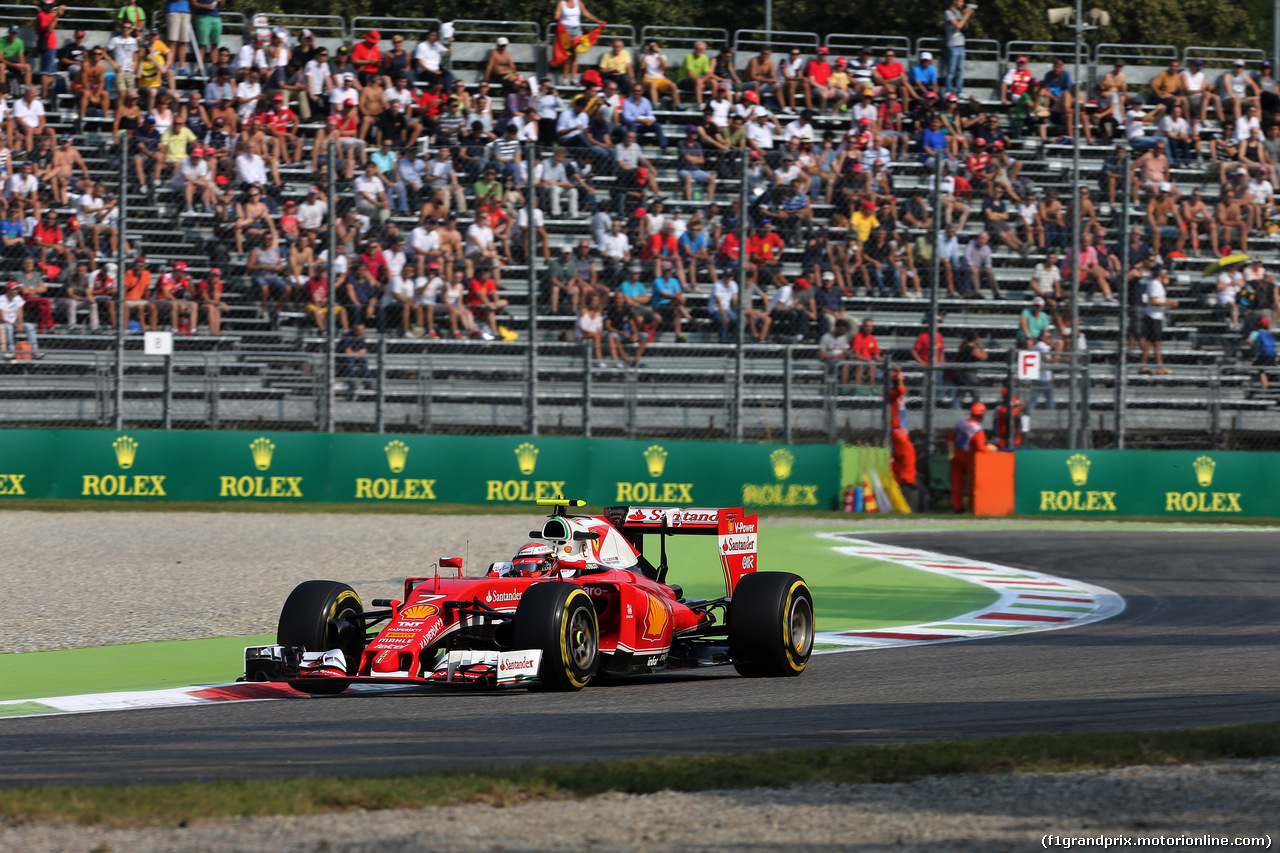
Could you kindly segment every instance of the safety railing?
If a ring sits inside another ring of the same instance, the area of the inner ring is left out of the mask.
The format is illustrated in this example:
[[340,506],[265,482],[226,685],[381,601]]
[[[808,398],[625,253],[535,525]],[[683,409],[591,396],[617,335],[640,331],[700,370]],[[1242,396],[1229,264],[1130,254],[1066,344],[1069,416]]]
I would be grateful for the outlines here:
[[746,52],[758,52],[761,48],[768,47],[776,49],[797,47],[804,51],[813,52],[821,43],[821,38],[817,33],[803,32],[752,30],[737,30],[734,34],[734,50],[740,55]]
[[[965,58],[967,63],[984,62],[999,62],[1004,58],[1003,46],[999,41],[983,39],[967,39],[965,45]],[[916,38],[914,55],[918,56],[922,51],[931,51],[937,60],[945,57],[946,49],[944,39],[933,37]]]
[[350,32],[358,34],[375,28],[383,35],[392,35],[399,34],[408,39],[419,41],[425,38],[427,33],[432,30],[440,31],[442,21],[435,18],[409,18],[378,16],[361,16],[350,19]]
[[1145,66],[1166,66],[1172,61],[1179,59],[1178,49],[1172,45],[1150,45],[1111,43],[1101,43],[1094,47],[1094,61],[1100,66],[1109,66],[1119,62],[1126,65]]
[[691,50],[696,42],[705,41],[709,51],[715,52],[730,46],[732,42],[730,33],[727,29],[691,27],[661,26],[644,26],[641,31],[640,44],[645,44],[656,39],[663,48],[681,48]]
[[1244,60],[1246,64],[1256,64],[1267,58],[1265,52],[1261,50],[1248,48],[1234,48],[1207,46],[1187,46],[1182,53],[1184,64],[1194,58],[1200,59],[1208,67],[1214,68],[1231,66],[1237,59]]
[[910,39],[900,36],[836,33],[825,36],[824,44],[835,53],[850,56],[856,56],[861,48],[865,47],[871,51],[874,56],[878,56],[888,49],[892,49],[899,53],[901,59],[908,60],[911,54],[911,44]]
[[[604,46],[616,39],[621,38],[630,47],[637,46],[635,27],[628,24],[608,23],[603,29],[597,45]],[[545,40],[550,43],[555,40],[557,29],[557,23],[552,21],[545,24]],[[593,31],[596,26],[584,20],[583,27],[584,33]]]
[[[1051,63],[1056,59],[1062,59],[1067,62],[1074,61],[1076,47],[1074,42],[1022,41],[1010,41],[1005,44],[1005,61],[1012,65],[1018,56],[1026,55],[1030,63],[1039,64]],[[1081,48],[1082,63],[1092,62],[1090,46],[1085,44]]]
[[509,21],[470,19],[453,20],[455,42],[480,42],[493,41],[500,37],[505,37],[515,44],[537,44],[541,39],[541,28],[538,23],[531,21]]

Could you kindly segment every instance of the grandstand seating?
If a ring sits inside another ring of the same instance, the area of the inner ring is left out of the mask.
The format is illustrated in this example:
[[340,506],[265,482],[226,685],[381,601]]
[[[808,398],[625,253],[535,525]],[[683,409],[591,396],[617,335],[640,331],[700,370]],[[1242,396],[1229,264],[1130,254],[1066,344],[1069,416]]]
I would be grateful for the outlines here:
[[[791,347],[792,373],[784,377],[784,346],[747,347],[742,424],[736,424],[736,347],[718,345],[705,317],[706,285],[690,297],[696,316],[691,343],[677,343],[664,332],[638,369],[585,369],[582,347],[558,340],[574,319],[545,313],[545,302],[537,316],[539,428],[545,432],[591,430],[614,434],[744,435],[824,440],[876,434],[883,426],[879,389],[842,389],[818,363],[812,340]],[[173,426],[258,424],[286,428],[314,428],[323,419],[326,346],[302,312],[285,313],[275,325],[247,294],[242,255],[233,255],[223,338],[181,337],[168,374],[162,360],[141,355],[141,342],[130,335],[125,398],[129,422],[161,424],[167,400]],[[388,338],[382,396],[358,382],[344,382],[335,414],[342,427],[466,431],[520,431],[528,402],[528,268],[518,263],[503,269],[500,288],[511,304],[505,324],[521,336],[515,343]],[[1274,429],[1280,422],[1275,398],[1257,390],[1239,360],[1238,336],[1206,301],[1200,274],[1204,258],[1170,261],[1181,306],[1171,311],[1165,354],[1172,376],[1129,376],[1129,426],[1157,441],[1162,434]],[[0,424],[105,424],[110,419],[114,336],[58,334],[42,338],[45,360],[0,365]],[[1005,365],[1036,258],[994,247],[997,276],[1005,293],[1004,300],[941,300],[949,349],[964,331],[976,328],[989,343],[993,359],[980,373],[984,396],[993,400],[1007,376]],[[198,279],[210,266],[205,245],[213,236],[210,214],[182,214],[182,203],[162,186],[153,199],[130,180],[127,235],[155,266],[184,260]],[[509,35],[517,62],[540,76],[547,74],[549,51],[545,26],[530,22],[457,21],[452,70],[467,82],[477,79],[494,36]],[[1080,310],[1093,370],[1092,421],[1110,428],[1118,327],[1117,306],[1084,303]],[[847,297],[846,310],[856,318],[874,317],[881,345],[893,361],[909,363],[909,348],[920,331],[924,303],[913,299],[865,297]],[[77,120],[70,95],[57,95],[48,117],[59,133],[72,132],[93,176],[117,188],[118,158],[107,119]],[[1146,82],[1172,58],[1199,55],[1220,69],[1239,54],[1254,62],[1262,56],[1215,49],[1103,45],[1089,51],[1087,81],[1103,72],[1092,61],[1126,60],[1131,84]],[[973,43],[966,69],[967,89],[993,105],[999,80],[1014,52],[1033,55],[1037,77],[1054,54],[1070,57],[1070,45]],[[674,67],[696,38],[735,47],[740,68],[766,40],[762,31],[697,31],[625,26],[607,31],[636,49],[649,38],[661,38]],[[313,28],[321,42],[336,48],[372,26],[406,35],[408,49],[434,20],[385,18],[331,19],[270,15],[272,25]],[[1022,139],[1012,151],[1036,186],[1069,196],[1071,146]],[[896,47],[904,64],[921,49],[939,50],[938,39],[774,32],[773,46],[825,44],[838,54],[863,44]],[[88,45],[106,42],[111,11],[75,9],[64,21],[60,41],[76,28],[89,29]],[[679,201],[674,158],[646,145],[670,206],[692,213],[708,203]],[[1211,204],[1218,195],[1216,172],[1177,168],[1173,179],[1184,192],[1199,186]],[[927,185],[928,175],[914,157],[892,164],[899,196]],[[300,201],[317,178],[307,166],[282,168],[282,197]],[[551,218],[545,223],[555,245],[589,237],[588,219]],[[1082,146],[1083,184],[1096,188],[1105,146]],[[0,26],[17,23],[30,44],[33,7],[0,6]],[[1278,237],[1258,235],[1249,244],[1272,264],[1280,250]],[[236,50],[245,19],[228,15],[224,44]],[[1063,411],[1032,413],[1048,433],[1066,424]],[[784,256],[784,274],[799,275],[800,249],[790,245]],[[659,117],[671,132],[684,123],[687,113],[659,109]],[[845,131],[849,121],[836,117],[815,119],[816,130]],[[738,180],[728,177],[717,188],[722,201],[738,194]],[[1102,216],[1115,235],[1120,212],[1100,204]],[[180,91],[203,84],[194,76],[177,78]],[[982,228],[976,214],[965,230],[970,237]],[[393,218],[407,234],[415,217]],[[830,207],[814,204],[819,220],[830,214]]]

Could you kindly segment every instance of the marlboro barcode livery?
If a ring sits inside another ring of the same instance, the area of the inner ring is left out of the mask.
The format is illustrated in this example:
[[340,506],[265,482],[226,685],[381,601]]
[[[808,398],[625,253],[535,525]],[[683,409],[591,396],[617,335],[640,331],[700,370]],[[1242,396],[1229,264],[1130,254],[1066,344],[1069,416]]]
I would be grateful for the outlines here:
[[[304,693],[338,693],[355,682],[464,685],[487,687],[524,685],[564,691],[581,690],[598,674],[630,674],[730,664],[745,676],[790,677],[805,671],[815,632],[813,598],[803,578],[787,572],[757,572],[757,517],[737,508],[609,507],[599,517],[569,513],[584,502],[558,499],[537,502],[552,508],[550,517],[510,561],[493,563],[482,577],[464,577],[461,559],[443,557],[434,576],[406,578],[401,600],[374,600],[368,611],[350,585],[331,581],[308,581],[295,588],[282,609],[276,644],[245,649],[245,680],[283,681]],[[714,599],[686,598],[680,585],[668,577],[666,538],[673,535],[713,535],[725,577],[725,596]],[[657,554],[644,546],[657,536]]]

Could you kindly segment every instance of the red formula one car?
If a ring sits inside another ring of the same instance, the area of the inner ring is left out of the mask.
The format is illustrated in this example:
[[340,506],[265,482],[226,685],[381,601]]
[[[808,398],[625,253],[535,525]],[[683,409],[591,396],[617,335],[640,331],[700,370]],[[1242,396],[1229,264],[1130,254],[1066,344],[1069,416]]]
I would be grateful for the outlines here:
[[[538,501],[553,508],[550,517],[511,563],[494,563],[485,577],[463,577],[461,558],[441,559],[435,576],[406,578],[402,600],[375,599],[368,611],[350,585],[331,581],[308,581],[295,588],[282,608],[275,645],[245,649],[245,681],[285,681],[301,693],[339,693],[355,682],[489,686],[520,685],[558,691],[581,690],[595,677],[731,664],[743,675],[762,677],[796,676],[804,671],[811,653],[815,630],[813,598],[804,580],[793,573],[757,571],[757,518],[738,509],[688,509],[657,507],[610,507],[600,516],[572,515],[567,509],[584,505],[581,501]],[[676,535],[715,536],[727,586],[724,598],[686,599],[680,586],[667,580],[666,537]],[[658,564],[644,555],[645,537],[658,536]]]

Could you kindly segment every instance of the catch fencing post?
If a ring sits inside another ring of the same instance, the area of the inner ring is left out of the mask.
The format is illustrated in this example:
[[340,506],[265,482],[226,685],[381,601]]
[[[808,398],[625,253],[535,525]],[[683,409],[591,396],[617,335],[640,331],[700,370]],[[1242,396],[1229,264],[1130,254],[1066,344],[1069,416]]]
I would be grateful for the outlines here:
[[747,148],[742,148],[740,158],[739,219],[739,295],[735,373],[734,430],[734,439],[740,442],[744,439],[743,416],[743,408],[745,373],[744,339],[745,335],[745,310],[747,287],[747,231],[749,199],[748,194],[748,172],[749,152]]
[[1125,449],[1125,409],[1127,394],[1127,375],[1129,304],[1129,215],[1131,184],[1130,154],[1126,151],[1122,158],[1123,176],[1121,201],[1122,205],[1120,242],[1121,256],[1120,305],[1118,331],[1117,364],[1115,382],[1115,402],[1114,425],[1117,449]]
[[1006,385],[1007,393],[1005,402],[1006,410],[1006,425],[1005,446],[1011,449],[1015,447],[1014,443],[1015,435],[1015,413],[1013,403],[1016,393],[1016,388],[1018,377],[1017,365],[1018,353],[1016,349],[1010,349],[1008,353]]
[[173,355],[164,355],[164,368],[162,402],[162,429],[169,431],[172,427],[172,418],[171,414],[173,385]]
[[783,355],[783,406],[784,442],[788,444],[793,443],[793,413],[792,409],[793,403],[792,395],[793,387],[792,373],[793,369],[793,345],[789,343],[784,346]]
[[119,199],[117,265],[117,274],[115,299],[116,303],[115,380],[114,384],[115,410],[115,430],[123,430],[123,421],[125,342],[124,338],[126,326],[123,278],[127,267],[128,224],[128,173],[130,136],[126,134],[119,139],[120,164],[119,177]]
[[385,391],[387,344],[387,335],[385,329],[379,333],[378,354],[378,361],[376,379],[375,422],[376,430],[379,434],[385,432]]
[[592,376],[593,363],[592,358],[592,344],[591,340],[584,340],[583,345],[583,355],[584,363],[582,393],[582,435],[587,438],[591,438],[591,414]]
[[[336,236],[336,182],[335,178],[336,148],[335,141],[331,138],[327,141],[326,194],[328,225],[326,260],[327,292],[327,315],[326,322],[327,334],[325,379],[327,387],[326,396],[325,430],[332,433],[335,429],[336,413],[336,319],[335,315],[336,295],[334,281],[337,243]],[[379,389],[379,401],[382,396]]]
[[528,196],[526,200],[527,226],[525,235],[527,264],[528,340],[526,433],[532,436],[538,435],[537,420],[537,278],[535,266],[537,191],[534,182],[534,170],[537,153],[536,144],[531,142],[526,147],[526,164],[528,171]]
[[933,444],[935,391],[937,379],[936,372],[935,343],[938,331],[937,317],[938,313],[940,277],[941,273],[940,238],[942,231],[941,189],[943,156],[936,156],[934,165],[932,206],[933,214],[933,225],[930,238],[933,242],[930,264],[931,274],[927,330],[928,334],[928,355],[925,370],[925,398],[923,404],[924,451],[920,457],[924,475],[927,479],[929,470],[929,458],[933,451]]

